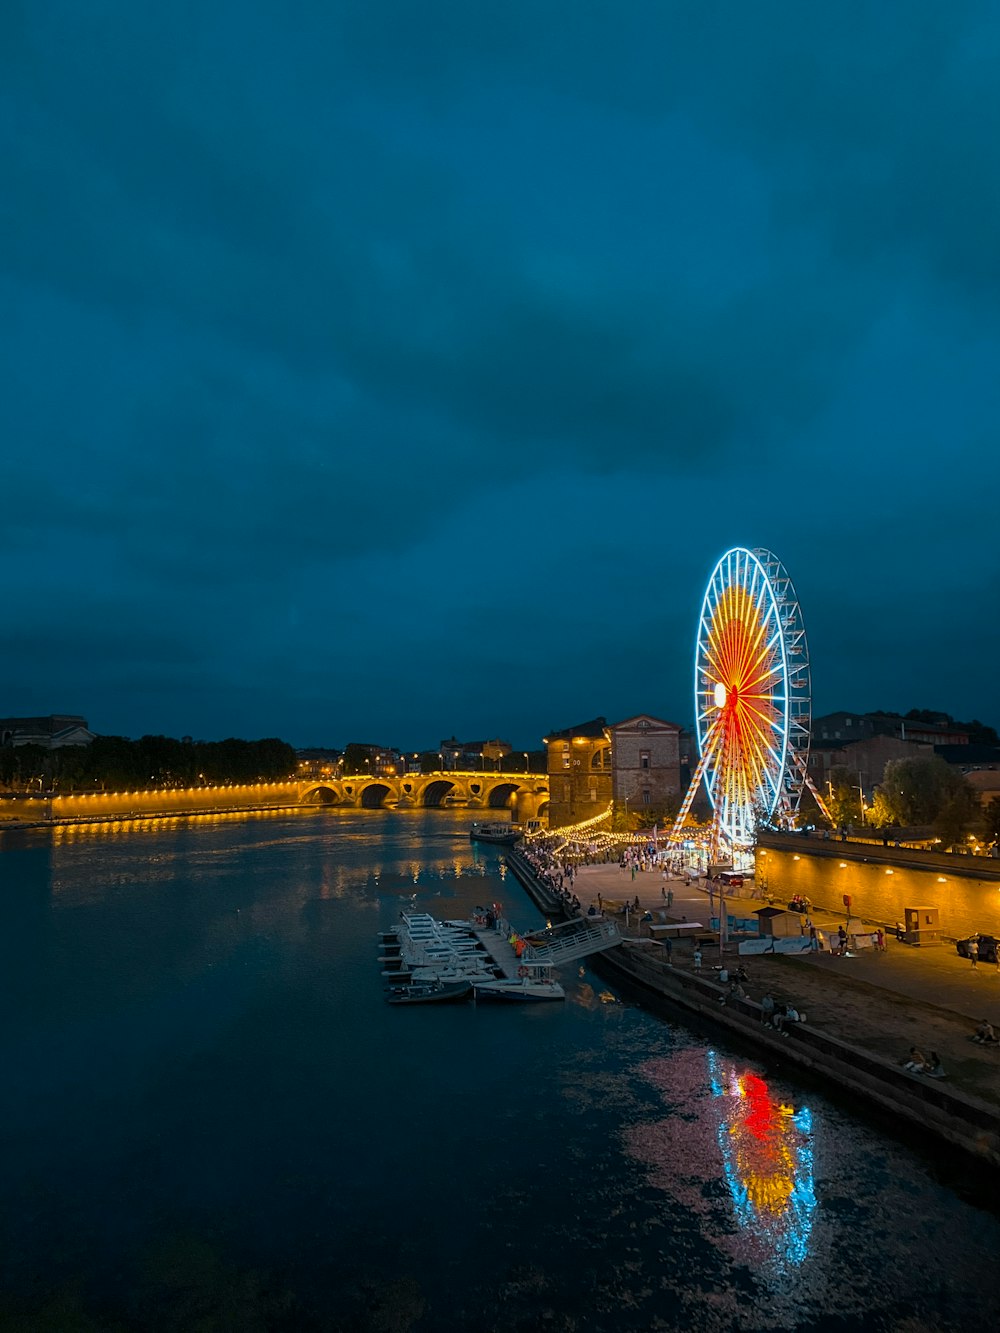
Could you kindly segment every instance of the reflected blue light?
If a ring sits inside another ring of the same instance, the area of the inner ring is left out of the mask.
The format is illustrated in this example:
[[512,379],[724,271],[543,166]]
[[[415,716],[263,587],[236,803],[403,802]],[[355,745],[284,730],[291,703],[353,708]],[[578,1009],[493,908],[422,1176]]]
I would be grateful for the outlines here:
[[808,1107],[793,1113],[773,1098],[764,1080],[752,1073],[738,1074],[733,1067],[723,1071],[715,1051],[706,1053],[710,1090],[721,1111],[717,1128],[717,1141],[737,1224],[765,1246],[768,1259],[779,1268],[800,1266],[807,1256],[816,1205],[812,1140],[813,1119]]

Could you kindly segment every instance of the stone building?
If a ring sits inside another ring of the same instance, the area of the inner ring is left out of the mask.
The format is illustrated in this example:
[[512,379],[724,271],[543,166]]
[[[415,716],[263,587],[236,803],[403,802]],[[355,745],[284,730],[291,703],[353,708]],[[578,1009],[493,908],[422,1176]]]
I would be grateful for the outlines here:
[[886,764],[891,760],[933,757],[934,749],[930,744],[900,740],[891,736],[875,734],[865,739],[841,745],[814,741],[810,750],[808,765],[809,776],[822,795],[826,794],[830,773],[835,768],[846,768],[855,776],[867,799],[871,798],[873,790],[882,781]]
[[616,813],[649,811],[662,818],[664,812],[676,812],[681,796],[680,743],[682,728],[676,724],[644,713],[614,724],[608,729],[612,750],[613,796]]
[[542,739],[546,748],[549,783],[549,827],[553,829],[581,822],[604,811],[612,802],[612,750],[610,734],[605,719],[600,717],[564,730],[552,732]]
[[50,750],[70,746],[87,746],[94,740],[95,734],[88,729],[86,718],[78,715],[50,715],[46,717],[20,717],[0,719],[0,745],[16,747],[27,745],[38,745]]

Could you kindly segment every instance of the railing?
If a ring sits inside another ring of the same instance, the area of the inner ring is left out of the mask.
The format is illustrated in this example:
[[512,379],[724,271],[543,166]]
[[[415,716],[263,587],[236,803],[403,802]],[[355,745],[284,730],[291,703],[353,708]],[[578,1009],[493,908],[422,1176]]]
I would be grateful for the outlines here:
[[583,919],[535,933],[528,945],[528,961],[537,965],[555,966],[582,958],[616,946],[623,940],[617,923],[612,921]]

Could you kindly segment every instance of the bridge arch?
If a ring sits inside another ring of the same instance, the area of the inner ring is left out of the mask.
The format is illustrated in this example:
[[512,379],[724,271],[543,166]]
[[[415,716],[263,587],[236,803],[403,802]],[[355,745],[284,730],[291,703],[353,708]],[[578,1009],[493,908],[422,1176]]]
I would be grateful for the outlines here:
[[519,782],[514,781],[507,783],[498,783],[491,787],[487,795],[487,806],[491,809],[501,809],[512,808],[515,802],[515,795],[520,786]]
[[303,804],[312,805],[330,806],[340,804],[342,800],[341,796],[332,786],[325,784],[319,784],[302,792],[300,799]]
[[381,808],[386,804],[386,797],[396,797],[393,787],[386,783],[375,780],[365,784],[361,790],[358,801],[359,807],[368,809]]
[[444,806],[447,797],[456,792],[456,783],[450,779],[438,778],[430,782],[423,788],[422,806],[436,808]]

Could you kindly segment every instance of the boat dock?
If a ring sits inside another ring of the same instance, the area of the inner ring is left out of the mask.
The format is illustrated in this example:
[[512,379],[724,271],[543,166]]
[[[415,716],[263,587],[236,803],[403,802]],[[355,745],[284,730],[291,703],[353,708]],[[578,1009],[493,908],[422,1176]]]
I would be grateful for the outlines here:
[[532,932],[526,936],[512,936],[524,946],[518,954],[516,943],[511,943],[512,933],[507,923],[501,920],[493,927],[473,923],[470,929],[506,979],[513,979],[520,975],[523,968],[549,968],[574,961],[615,946],[621,943],[620,930],[615,922],[603,919],[583,918]]

